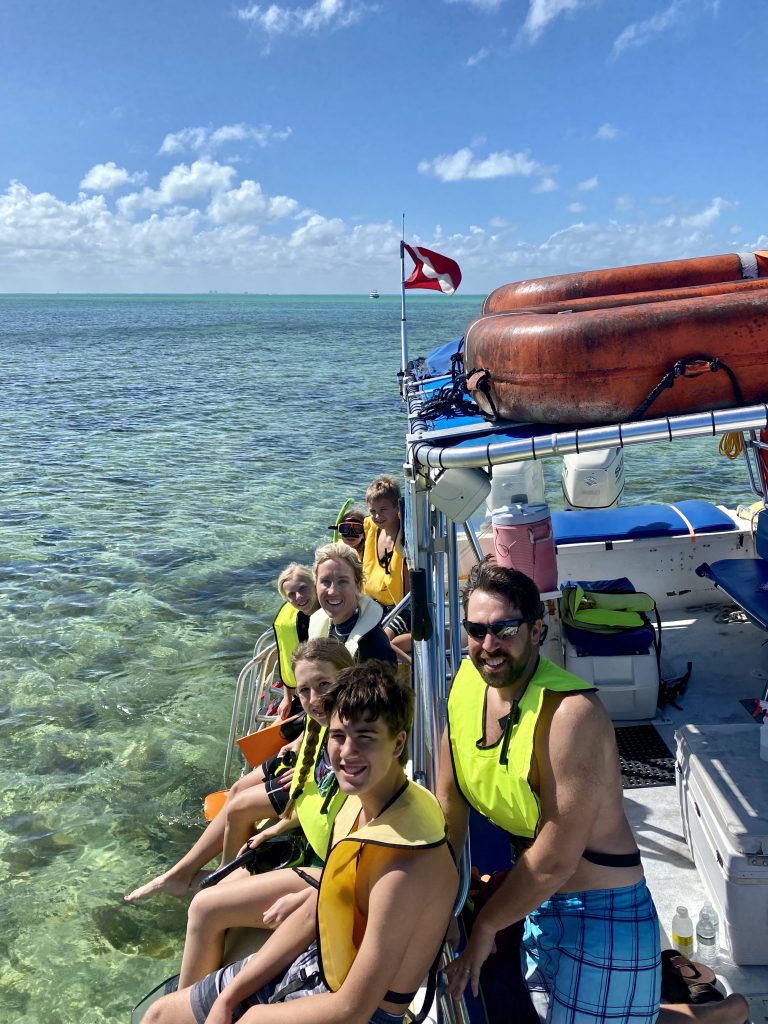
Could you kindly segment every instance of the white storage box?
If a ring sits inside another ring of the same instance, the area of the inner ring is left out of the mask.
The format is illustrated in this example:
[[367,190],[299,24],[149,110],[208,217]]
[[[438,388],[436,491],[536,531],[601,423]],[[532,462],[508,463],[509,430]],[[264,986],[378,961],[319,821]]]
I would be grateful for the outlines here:
[[768,947],[768,773],[766,763],[759,758],[759,727],[751,723],[740,725],[687,725],[677,731],[677,786],[685,837],[708,895],[720,916],[720,943],[727,948],[734,963],[741,965],[765,964]]
[[595,656],[579,656],[574,646],[565,640],[565,669],[598,687],[598,695],[613,721],[645,720],[655,716],[657,706],[659,683],[658,663],[653,647],[647,654]]

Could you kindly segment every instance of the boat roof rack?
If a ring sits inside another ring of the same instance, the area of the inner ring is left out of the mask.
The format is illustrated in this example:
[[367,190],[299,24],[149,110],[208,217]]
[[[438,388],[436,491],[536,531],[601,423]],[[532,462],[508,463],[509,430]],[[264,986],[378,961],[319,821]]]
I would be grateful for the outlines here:
[[443,378],[420,380],[406,373],[404,380],[404,398],[408,409],[409,429],[407,440],[414,462],[425,469],[472,468],[638,444],[665,443],[705,436],[715,436],[733,431],[753,431],[768,427],[768,404],[761,404],[622,423],[586,426],[501,422],[493,423],[481,417],[459,416],[452,419],[445,417],[428,422],[421,414],[425,402]]

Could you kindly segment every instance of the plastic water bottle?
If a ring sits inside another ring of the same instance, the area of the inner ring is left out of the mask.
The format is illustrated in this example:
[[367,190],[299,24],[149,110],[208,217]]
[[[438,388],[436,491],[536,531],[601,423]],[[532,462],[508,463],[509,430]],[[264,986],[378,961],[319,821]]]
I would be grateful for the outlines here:
[[671,937],[673,946],[683,955],[690,958],[693,954],[694,938],[694,930],[692,921],[685,906],[678,906],[672,922],[672,933]]
[[717,913],[711,903],[707,900],[702,907],[696,927],[696,947],[698,960],[705,964],[712,966],[717,962],[719,950],[719,921]]

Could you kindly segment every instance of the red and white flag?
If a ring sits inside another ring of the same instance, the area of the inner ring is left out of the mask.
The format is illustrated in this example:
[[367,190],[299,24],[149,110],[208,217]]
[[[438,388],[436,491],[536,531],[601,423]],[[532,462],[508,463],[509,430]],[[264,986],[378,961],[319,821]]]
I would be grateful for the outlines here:
[[403,247],[409,254],[416,264],[412,273],[404,282],[404,289],[427,289],[438,290],[449,295],[456,291],[461,281],[461,272],[457,263],[449,258],[425,248],[412,246],[402,242]]

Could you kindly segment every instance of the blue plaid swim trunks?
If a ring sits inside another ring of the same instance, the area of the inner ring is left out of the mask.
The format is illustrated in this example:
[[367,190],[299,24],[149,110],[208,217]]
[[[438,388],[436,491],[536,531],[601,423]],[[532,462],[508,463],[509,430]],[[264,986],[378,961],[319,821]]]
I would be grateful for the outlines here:
[[644,880],[633,886],[577,893],[556,894],[527,918],[522,946],[527,985],[540,1020],[549,1024],[654,1024],[658,1017],[660,1000],[660,940],[657,913]]

